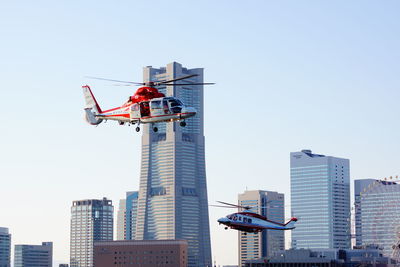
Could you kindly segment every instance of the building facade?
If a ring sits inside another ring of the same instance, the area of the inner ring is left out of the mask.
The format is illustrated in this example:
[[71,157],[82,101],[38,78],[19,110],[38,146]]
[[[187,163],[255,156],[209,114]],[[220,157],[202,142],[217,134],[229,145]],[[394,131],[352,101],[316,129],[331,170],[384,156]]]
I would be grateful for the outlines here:
[[368,179],[363,179],[359,180],[355,180],[356,230],[356,244],[362,246],[368,246],[375,245],[382,249],[384,255],[400,261],[400,184],[396,182],[391,181]]
[[137,209],[138,191],[131,191],[126,193],[126,198],[120,200],[120,202],[117,219],[117,240],[135,240],[135,230],[137,214]]
[[187,267],[187,262],[188,244],[186,240],[125,240],[121,241],[95,242],[94,247],[94,267],[111,267],[115,266],[122,267],[138,266],[145,267],[163,266],[168,267]]
[[14,256],[14,267],[52,267],[52,262],[53,258],[52,256],[53,250],[53,246],[52,242],[42,242],[42,245],[15,245]]
[[361,228],[361,207],[360,205],[362,192],[365,191],[377,181],[378,180],[372,179],[360,179],[354,181],[354,203],[355,217],[355,229],[356,243],[355,245],[359,247],[363,245],[362,239]]
[[[188,263],[190,267],[201,266],[212,266],[211,253],[205,162],[205,144],[203,128],[203,86],[184,85],[186,86],[168,86],[158,89],[168,96],[174,96],[178,98],[186,105],[196,108],[197,114],[193,117],[186,120],[187,126],[182,128],[177,122],[157,123],[158,133],[153,132],[150,125],[143,126],[141,168],[137,218],[135,233],[137,240],[148,240],[179,239],[188,240]],[[198,76],[186,79],[185,83],[195,82],[199,83],[203,82],[203,68],[191,69],[183,68],[181,64],[174,62],[162,68],[144,67],[144,81],[159,81],[176,78],[196,73]]]
[[11,234],[9,233],[9,229],[4,227],[0,227],[0,267],[10,267],[11,251]]
[[349,160],[330,156],[314,154],[309,150],[303,150],[300,152],[292,152],[290,155],[291,179],[291,203],[292,215],[299,218],[295,228],[292,232],[292,248],[298,248],[325,249],[345,249],[350,248],[351,244],[350,201],[350,187]]
[[[275,252],[284,250],[284,231],[270,230],[265,230],[258,233],[247,233],[238,231],[239,239],[239,266],[244,266],[245,261],[259,258],[272,256]],[[238,196],[238,205],[254,207],[250,211],[260,214],[273,221],[284,223],[285,214],[284,207],[284,194],[276,192],[259,190],[254,190],[250,191],[246,191]]]
[[120,199],[119,204],[119,208],[117,214],[117,231],[116,240],[126,240],[126,199]]
[[375,248],[364,248],[362,249],[323,249],[319,250],[301,249],[293,249],[280,252],[271,257],[262,259],[247,261],[245,266],[248,267],[323,267],[358,267],[362,266],[369,267],[395,267],[396,263],[393,259],[383,256],[380,250]]
[[92,199],[73,201],[73,204],[71,208],[71,220],[70,243],[70,267],[93,267],[93,245],[95,241],[109,240],[113,240],[113,208],[112,201],[105,198],[101,199]]

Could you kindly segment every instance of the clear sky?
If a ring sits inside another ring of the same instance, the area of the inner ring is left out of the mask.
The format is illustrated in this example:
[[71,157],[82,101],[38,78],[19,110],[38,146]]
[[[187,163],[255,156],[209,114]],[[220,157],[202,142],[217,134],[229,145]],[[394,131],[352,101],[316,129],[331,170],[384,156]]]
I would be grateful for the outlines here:
[[[136,81],[142,81],[142,67],[149,65],[159,67],[176,60],[188,68],[205,67],[205,81],[218,83],[205,89],[205,125],[207,172],[209,203],[219,200],[236,203],[238,194],[248,188],[284,192],[289,203],[289,152],[307,148],[316,153],[349,158],[352,178],[379,178],[399,174],[400,161],[399,124],[400,1],[230,1],[226,0],[216,1],[41,1],[34,1],[1,1],[0,6],[0,109],[2,113],[0,131],[0,226],[10,228],[14,244],[54,241],[54,259],[68,262],[70,206],[73,200],[106,196],[114,201],[115,209],[126,191],[139,189],[140,137],[133,128],[110,122],[94,128],[84,122],[81,85],[89,83],[103,108],[120,105],[136,89],[128,87],[115,87],[105,82],[83,79],[85,75]],[[237,264],[237,232],[224,230],[215,220],[232,211],[209,207],[213,257],[219,264]]]

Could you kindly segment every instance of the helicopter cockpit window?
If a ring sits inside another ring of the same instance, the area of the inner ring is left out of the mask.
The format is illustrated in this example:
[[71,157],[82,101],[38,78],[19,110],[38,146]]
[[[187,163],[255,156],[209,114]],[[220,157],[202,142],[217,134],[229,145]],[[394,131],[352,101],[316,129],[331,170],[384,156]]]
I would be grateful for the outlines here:
[[151,109],[161,109],[162,107],[162,102],[159,100],[155,101],[151,101]]
[[169,102],[170,107],[171,107],[170,109],[172,113],[180,113],[182,109],[183,104],[177,99],[170,99]]
[[172,107],[181,106],[183,105],[181,101],[177,99],[170,99],[169,102],[170,102],[170,106]]

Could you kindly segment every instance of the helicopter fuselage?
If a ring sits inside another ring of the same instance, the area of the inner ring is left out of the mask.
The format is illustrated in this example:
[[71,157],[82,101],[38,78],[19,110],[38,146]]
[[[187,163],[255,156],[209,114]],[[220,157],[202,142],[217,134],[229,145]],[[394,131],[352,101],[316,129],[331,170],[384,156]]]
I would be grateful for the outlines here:
[[227,227],[241,231],[246,232],[253,233],[262,231],[266,229],[277,230],[291,230],[295,228],[294,225],[297,220],[296,218],[292,218],[285,224],[269,220],[265,217],[261,215],[251,212],[239,212],[237,213],[231,214],[218,220],[219,224],[223,224]]
[[[102,121],[111,120],[118,121],[121,126],[126,123],[130,124],[153,123],[164,122],[181,121],[181,127],[186,125],[185,119],[192,117],[196,115],[196,108],[185,106],[178,98],[172,97],[165,97],[162,93],[160,97],[148,99],[137,99],[131,96],[128,101],[119,107],[103,111],[100,107],[91,91],[90,86],[82,86],[86,102],[85,111],[85,117],[88,123],[94,125],[99,125]],[[141,130],[137,126],[136,131]],[[156,126],[152,130],[157,131]],[[147,89],[150,87],[142,87]]]
[[149,101],[144,101],[137,103],[126,103],[120,107],[104,111],[96,115],[94,117],[109,120],[114,120],[133,124],[138,123],[151,123],[175,121],[179,121],[196,115],[196,110],[191,107],[187,107],[175,97],[162,97],[160,98],[155,98]]

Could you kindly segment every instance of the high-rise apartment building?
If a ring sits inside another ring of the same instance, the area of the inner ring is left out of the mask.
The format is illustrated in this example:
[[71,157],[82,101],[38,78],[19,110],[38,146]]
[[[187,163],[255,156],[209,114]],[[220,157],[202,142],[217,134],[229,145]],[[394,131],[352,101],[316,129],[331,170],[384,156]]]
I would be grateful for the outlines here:
[[292,245],[294,248],[329,249],[345,249],[350,248],[350,191],[349,160],[346,159],[314,154],[309,150],[303,150],[300,152],[292,152],[290,155],[291,179],[291,203],[292,215],[299,218],[295,228],[292,232]]
[[93,267],[93,245],[95,241],[106,241],[113,240],[113,208],[112,201],[105,198],[101,199],[92,199],[73,201],[73,204],[71,208],[71,216],[70,249],[70,267]]
[[374,245],[382,249],[384,255],[390,257],[400,260],[399,256],[400,244],[400,183],[392,181],[368,179],[355,180],[355,199],[356,221],[356,245],[363,246]]
[[117,220],[117,240],[135,240],[135,230],[137,214],[137,209],[138,191],[131,191],[126,193],[126,198],[120,200],[118,213]]
[[[259,259],[259,258],[272,256],[274,252],[285,250],[284,243],[284,231],[272,230],[265,230],[258,233],[247,233],[239,231],[239,266],[244,266],[246,260]],[[284,223],[285,214],[284,207],[284,194],[276,192],[259,190],[252,190],[250,191],[246,191],[238,196],[238,204],[242,206],[248,206],[253,207],[250,211],[257,213],[264,216],[273,221]]]
[[53,257],[52,258],[53,250],[53,242],[42,242],[42,245],[15,245],[14,258],[14,267],[52,267],[52,263]]
[[10,267],[10,258],[11,244],[11,235],[9,232],[8,228],[2,227],[0,227],[0,267]]
[[[168,96],[176,96],[186,105],[196,108],[197,115],[186,120],[188,126],[182,127],[176,122],[161,123],[157,124],[159,130],[156,134],[149,126],[145,125],[142,138],[142,156],[136,230],[136,240],[182,239],[188,241],[188,266],[212,266],[211,254],[205,163],[205,145],[203,127],[203,86],[195,85],[186,85],[182,86],[168,86],[158,89]],[[160,81],[197,73],[197,76],[185,80],[185,83],[195,82],[199,83],[203,82],[203,68],[191,69],[184,68],[181,64],[174,62],[162,68],[144,67],[144,81]]]

